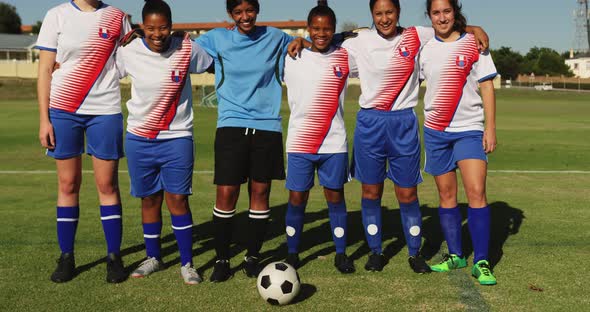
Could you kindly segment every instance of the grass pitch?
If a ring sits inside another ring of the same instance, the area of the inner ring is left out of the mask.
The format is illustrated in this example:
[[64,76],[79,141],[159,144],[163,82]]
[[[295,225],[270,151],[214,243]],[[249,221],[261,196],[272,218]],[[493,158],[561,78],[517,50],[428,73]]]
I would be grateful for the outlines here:
[[[590,255],[590,231],[588,227],[590,195],[590,123],[590,94],[512,90],[498,91],[498,151],[490,156],[490,171],[488,179],[488,198],[492,207],[493,229],[491,252],[499,285],[491,287],[480,287],[466,269],[444,274],[417,275],[410,270],[397,207],[391,183],[387,181],[384,199],[384,246],[389,262],[382,273],[368,273],[363,270],[367,252],[360,217],[360,185],[353,181],[345,187],[349,212],[349,253],[356,261],[357,273],[345,276],[338,273],[332,265],[334,254],[323,196],[319,188],[312,190],[307,212],[301,257],[304,265],[299,271],[303,285],[302,292],[295,303],[280,310],[348,311],[353,310],[462,311],[466,310],[543,311],[583,310],[589,307],[587,276],[583,264]],[[71,282],[58,285],[48,281],[58,253],[55,230],[55,202],[56,180],[53,161],[45,156],[37,141],[37,112],[33,87],[26,83],[0,85],[0,107],[4,121],[0,125],[0,213],[2,224],[0,231],[0,309],[10,311],[43,311],[112,310],[177,311],[186,310],[209,311],[276,310],[258,298],[255,280],[246,278],[238,269],[245,251],[240,243],[245,234],[247,202],[244,191],[239,201],[232,264],[236,271],[234,278],[223,284],[206,283],[191,287],[183,285],[179,273],[179,259],[167,212],[164,213],[163,256],[168,268],[145,279],[131,279],[122,284],[110,285],[105,282],[104,243],[92,173],[84,174],[81,198],[81,213],[76,243],[76,258],[80,274]],[[193,195],[190,200],[195,224],[193,253],[195,264],[206,278],[210,275],[214,259],[211,214],[215,193],[212,183],[213,148],[216,114],[214,109],[195,107],[196,156]],[[123,159],[120,176],[124,210],[124,229],[123,252],[126,266],[133,269],[144,257],[139,201],[129,196],[129,181]],[[426,175],[419,191],[422,207],[426,250],[436,262],[446,249],[438,224],[436,189],[432,177]],[[262,252],[266,262],[281,259],[286,252],[283,224],[287,195],[283,182],[275,182],[271,196],[272,225]],[[357,107],[354,99],[357,90],[351,90],[346,106],[346,121],[351,139]],[[469,253],[469,239],[467,235],[464,244]],[[85,157],[85,169],[91,169]],[[467,201],[460,193],[460,203]],[[285,125],[288,114],[285,107]]]

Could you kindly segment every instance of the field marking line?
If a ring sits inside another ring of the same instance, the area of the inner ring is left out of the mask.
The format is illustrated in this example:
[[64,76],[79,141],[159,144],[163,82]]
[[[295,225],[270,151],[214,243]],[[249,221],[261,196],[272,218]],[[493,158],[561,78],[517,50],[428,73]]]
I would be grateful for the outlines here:
[[[590,171],[580,170],[488,170],[488,173],[506,173],[539,174],[590,174]],[[54,174],[57,172],[54,170],[0,170],[0,174],[8,175],[25,174]],[[209,175],[215,172],[211,170],[197,170],[192,172],[195,174],[202,175]],[[82,173],[87,174],[91,174],[94,172],[91,170],[83,170]],[[128,170],[119,170],[119,173],[128,173]]]

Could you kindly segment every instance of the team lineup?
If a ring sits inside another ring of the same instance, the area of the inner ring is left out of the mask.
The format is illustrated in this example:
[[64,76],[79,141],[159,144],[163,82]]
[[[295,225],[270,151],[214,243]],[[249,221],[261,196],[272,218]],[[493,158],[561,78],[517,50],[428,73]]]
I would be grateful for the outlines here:
[[[212,30],[194,39],[182,32],[172,33],[172,11],[164,0],[147,0],[143,6],[141,29],[132,29],[124,12],[97,0],[71,0],[47,11],[36,46],[40,50],[38,92],[40,117],[39,140],[49,156],[55,159],[58,179],[57,208],[57,237],[61,253],[51,280],[59,284],[75,278],[74,244],[80,212],[79,197],[82,175],[82,154],[91,155],[107,251],[107,283],[121,283],[129,277],[143,278],[164,268],[161,255],[162,207],[166,202],[180,256],[180,274],[185,285],[204,281],[193,265],[193,219],[189,204],[195,155],[192,100],[190,73],[214,72],[219,111],[214,143],[216,199],[212,209],[215,262],[209,281],[222,283],[232,277],[230,246],[241,185],[247,182],[249,199],[247,251],[242,266],[246,276],[256,278],[262,270],[260,253],[269,227],[271,180],[285,180],[289,195],[285,220],[287,255],[278,255],[296,270],[300,265],[299,247],[306,238],[303,229],[306,206],[316,175],[324,193],[335,250],[334,266],[339,273],[350,274],[357,270],[352,259],[347,256],[347,210],[343,187],[353,177],[361,183],[361,217],[366,241],[370,250],[364,269],[375,272],[382,271],[387,262],[382,251],[382,200],[385,179],[393,181],[408,253],[408,265],[415,273],[446,272],[469,265],[462,244],[462,217],[457,200],[459,170],[468,202],[468,226],[474,250],[471,273],[480,285],[496,285],[488,254],[491,230],[490,213],[486,197],[487,155],[496,149],[495,97],[492,81],[498,74],[488,50],[488,37],[480,27],[468,26],[458,0],[426,0],[424,7],[433,27],[400,27],[399,20],[401,9],[399,0],[369,0],[373,27],[335,36],[337,19],[333,9],[321,4],[310,10],[307,21],[309,38],[292,37],[277,28],[255,25],[261,7],[258,0],[226,0],[226,11],[236,26]],[[414,109],[422,81],[426,81],[424,133],[425,171],[434,177],[439,195],[440,226],[449,250],[440,263],[429,264],[421,254],[423,225],[417,186],[422,182],[419,125]],[[131,195],[140,199],[146,258],[128,275],[121,256],[123,210],[118,181],[118,161],[126,155],[131,185]],[[351,157],[344,122],[344,99],[349,77],[360,79],[361,89]],[[290,113],[285,149],[283,143],[280,111],[283,82],[286,86]],[[124,131],[119,80],[128,76],[131,81],[131,98],[127,103],[127,127]]]

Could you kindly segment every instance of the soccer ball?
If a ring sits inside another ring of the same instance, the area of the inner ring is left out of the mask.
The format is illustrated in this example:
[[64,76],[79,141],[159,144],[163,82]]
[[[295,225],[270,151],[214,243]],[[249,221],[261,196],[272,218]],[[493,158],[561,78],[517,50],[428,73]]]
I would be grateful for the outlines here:
[[257,280],[257,287],[260,295],[264,300],[273,305],[283,305],[287,304],[295,298],[299,292],[300,288],[300,280],[296,270],[288,264],[283,262],[274,262],[267,265],[260,273]]

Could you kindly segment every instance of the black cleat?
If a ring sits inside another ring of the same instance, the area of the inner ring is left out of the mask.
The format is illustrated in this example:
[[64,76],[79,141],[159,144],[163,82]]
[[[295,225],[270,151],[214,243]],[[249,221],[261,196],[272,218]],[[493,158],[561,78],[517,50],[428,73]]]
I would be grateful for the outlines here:
[[299,270],[300,263],[300,259],[297,253],[289,253],[285,260],[286,263],[290,265],[297,270],[298,268]]
[[382,271],[385,264],[385,259],[383,254],[371,253],[368,258],[368,260],[366,264],[365,265],[365,270],[374,272],[378,271]]
[[56,283],[62,283],[67,282],[73,279],[75,275],[75,259],[73,253],[62,253],[57,261],[57,267],[50,277],[51,280]]
[[232,277],[229,260],[217,260],[214,266],[213,271],[210,277],[210,281],[215,283],[216,282],[222,282],[226,281]]
[[257,278],[259,274],[262,270],[262,267],[260,266],[258,257],[250,256],[246,256],[243,263],[243,270],[247,277],[253,278]]
[[109,283],[121,283],[127,279],[128,275],[123,264],[121,256],[118,254],[113,253],[109,253],[106,258],[107,266],[107,270],[106,281]]
[[421,255],[416,255],[418,256],[410,256],[408,259],[409,264],[413,271],[420,274],[428,273],[432,272],[429,265],[427,264],[425,260]]
[[353,260],[349,258],[346,254],[342,253],[338,254],[336,254],[334,261],[334,265],[338,270],[339,271],[344,274],[354,273],[355,271]]

